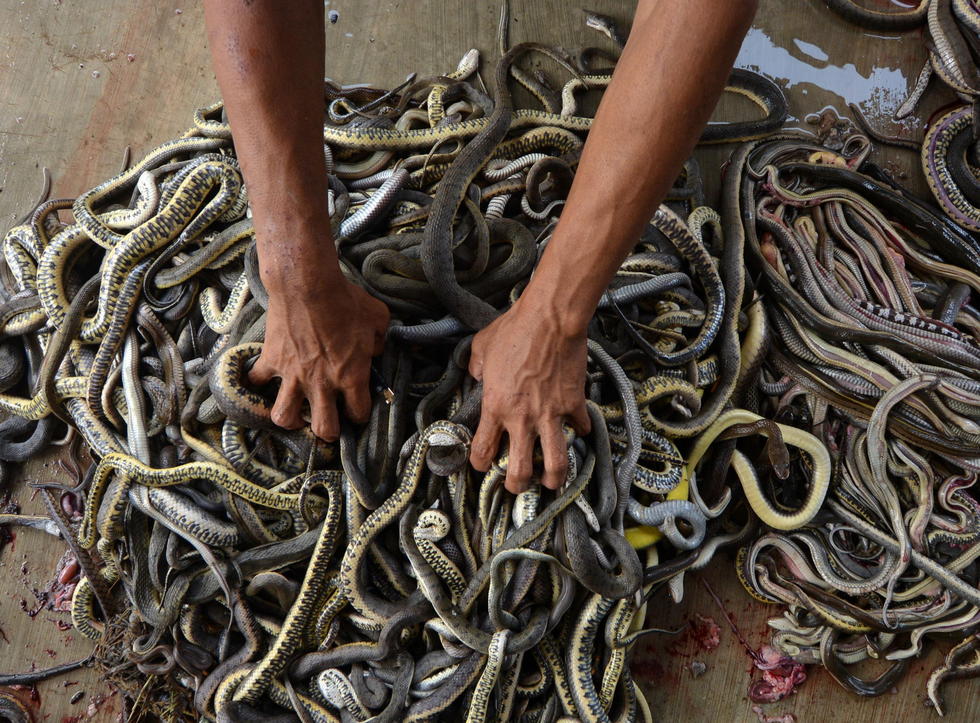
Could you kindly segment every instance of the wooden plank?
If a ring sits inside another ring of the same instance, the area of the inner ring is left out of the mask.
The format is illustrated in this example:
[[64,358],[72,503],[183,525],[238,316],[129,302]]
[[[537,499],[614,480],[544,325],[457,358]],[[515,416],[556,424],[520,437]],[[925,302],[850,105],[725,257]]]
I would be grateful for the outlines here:
[[[687,578],[683,603],[674,605],[663,590],[651,600],[646,626],[674,630],[683,625],[696,626],[709,618],[720,626],[719,646],[709,651],[699,641],[705,638],[691,627],[675,637],[655,633],[637,644],[632,670],[658,720],[721,721],[753,723],[759,720],[747,695],[752,683],[763,678],[703,583],[707,582],[719,598],[753,651],[770,642],[766,619],[781,616],[782,608],[763,604],[748,596],[737,580],[731,554],[722,554],[703,572]],[[761,706],[766,715],[794,714],[799,722],[846,723],[857,720],[925,720],[938,719],[926,700],[925,685],[929,673],[940,664],[953,641],[931,646],[925,656],[911,662],[904,678],[889,692],[877,698],[861,698],[840,687],[820,666],[807,666],[807,679],[789,699]],[[977,680],[950,684],[944,690],[946,719],[954,721],[976,720],[980,712]],[[884,672],[890,663],[869,661],[847,671],[870,680]],[[705,672],[696,678],[690,668],[695,660],[707,666]]]
[[[190,127],[192,110],[219,97],[210,66],[199,2],[112,2],[94,3],[64,2],[0,4],[0,21],[5,29],[5,50],[0,62],[0,97],[3,101],[0,125],[0,225],[5,230],[35,202],[43,166],[52,170],[54,196],[74,196],[118,172],[125,147],[132,144],[135,154],[148,149]],[[43,610],[31,618],[22,608],[33,611],[40,603],[34,592],[48,590],[65,549],[63,543],[33,530],[17,530],[14,544],[0,552],[0,624],[7,638],[0,636],[0,671],[11,672],[42,668],[85,657],[93,645],[73,630],[60,630],[69,620],[67,613]],[[115,720],[122,709],[120,698],[89,668],[39,685],[38,720],[67,721],[91,713],[90,721]],[[53,452],[27,465],[21,480],[13,485],[14,497],[25,512],[44,514],[43,506],[24,482],[66,480]],[[69,701],[78,689],[87,694],[75,705]]]
[[[127,143],[138,155],[187,128],[192,110],[219,96],[209,63],[199,3],[176,0],[109,0],[97,4],[57,0],[43,3],[3,3],[0,8],[6,43],[0,62],[0,226],[7,227],[34,202],[43,166],[53,169],[55,196],[74,196],[116,172]],[[790,3],[764,0],[741,62],[790,83],[791,111],[803,128],[805,115],[831,104],[843,112],[845,99],[860,101],[884,131],[921,133],[920,121],[897,126],[886,120],[925,58],[922,35],[873,38],[840,22],[817,0]],[[414,70],[421,76],[447,73],[470,47],[478,47],[490,63],[497,57],[498,2],[483,0],[460,4],[433,0],[331,0],[324,7],[338,12],[338,22],[327,27],[327,75],[339,81],[393,86]],[[756,721],[746,697],[751,673],[749,660],[702,585],[692,578],[683,605],[673,605],[660,594],[651,605],[648,624],[667,628],[701,613],[722,623],[721,646],[712,652],[695,650],[692,639],[651,638],[639,644],[634,669],[658,719]],[[30,619],[20,606],[35,607],[34,591],[49,587],[64,546],[52,538],[25,529],[0,554],[0,650],[2,670],[24,670],[63,662],[85,655],[91,647],[76,634],[57,629],[66,614],[45,611]],[[868,701],[852,697],[816,668],[797,694],[765,712],[793,712],[802,720],[926,718],[932,715],[921,706],[925,677],[942,652],[938,645],[928,658],[915,663],[895,694]],[[605,39],[584,27],[579,7],[561,0],[511,0],[510,40],[611,47]],[[725,602],[754,648],[766,641],[765,620],[775,610],[750,599],[740,588],[724,555],[703,574]],[[93,697],[110,693],[90,670],[40,686],[42,719],[57,721],[82,714]],[[976,720],[978,682],[951,685],[947,699],[952,720]],[[721,164],[730,148],[698,152],[711,194],[715,192]],[[28,464],[23,481],[63,478],[52,454]],[[617,18],[624,26],[632,13],[632,3],[622,0],[589,0],[591,8]],[[910,153],[883,156],[922,190],[918,163]],[[22,481],[13,485],[15,498],[28,513],[42,511]],[[118,697],[110,697],[91,719],[112,720],[119,709]],[[707,672],[697,680],[683,667],[696,657],[707,664]],[[64,688],[64,681],[77,681],[88,693],[80,703],[67,703],[76,687]],[[932,90],[919,117],[949,98]],[[718,112],[721,117],[740,108],[727,99]]]

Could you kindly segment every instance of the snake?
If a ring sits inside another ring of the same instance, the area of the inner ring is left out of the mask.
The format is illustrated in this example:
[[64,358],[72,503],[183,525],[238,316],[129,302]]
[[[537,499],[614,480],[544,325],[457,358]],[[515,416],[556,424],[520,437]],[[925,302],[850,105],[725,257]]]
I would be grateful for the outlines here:
[[948,216],[964,228],[974,231],[980,230],[980,210],[976,207],[980,200],[978,196],[978,183],[975,172],[969,169],[969,162],[966,158],[963,142],[957,142],[958,138],[968,139],[972,132],[973,112],[972,107],[966,106],[949,112],[934,121],[928,128],[922,144],[921,157],[922,166],[931,191]]
[[914,7],[900,10],[878,10],[867,7],[855,0],[824,0],[828,7],[836,13],[849,21],[869,30],[892,32],[899,32],[911,30],[920,26],[926,22],[926,13],[932,0],[920,0]]

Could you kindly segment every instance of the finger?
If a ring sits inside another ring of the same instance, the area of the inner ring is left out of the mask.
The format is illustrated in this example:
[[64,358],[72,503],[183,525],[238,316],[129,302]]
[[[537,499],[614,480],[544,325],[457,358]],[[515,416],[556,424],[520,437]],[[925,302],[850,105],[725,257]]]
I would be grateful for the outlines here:
[[583,436],[591,433],[591,419],[584,401],[580,406],[575,409],[569,417],[572,426],[578,435]]
[[483,414],[471,444],[470,463],[476,469],[484,472],[488,470],[499,449],[502,428],[493,416],[489,414]]
[[543,421],[538,427],[538,431],[544,460],[544,473],[542,477],[542,485],[550,489],[558,489],[564,481],[567,470],[568,458],[564,435],[561,430],[561,425],[557,419]]
[[340,428],[337,410],[336,396],[331,390],[321,389],[313,394],[311,417],[311,429],[318,438],[328,442],[334,442],[339,438]]
[[508,454],[507,473],[505,481],[505,488],[512,493],[517,494],[527,490],[532,471],[532,457],[535,435],[530,427],[526,425],[516,425],[512,428],[508,427]]
[[367,422],[371,412],[371,400],[369,388],[369,376],[364,374],[364,377],[348,384],[342,390],[347,415],[352,420],[359,423]]
[[482,381],[483,373],[483,359],[482,352],[475,341],[472,343],[468,366],[468,370],[471,376],[478,381]]
[[265,356],[260,356],[248,373],[248,379],[249,383],[255,386],[261,386],[268,383],[277,375],[275,370],[272,365],[265,362]]
[[284,380],[281,386],[271,413],[272,422],[285,429],[296,429],[303,425],[301,413],[303,398],[302,390],[295,382]]

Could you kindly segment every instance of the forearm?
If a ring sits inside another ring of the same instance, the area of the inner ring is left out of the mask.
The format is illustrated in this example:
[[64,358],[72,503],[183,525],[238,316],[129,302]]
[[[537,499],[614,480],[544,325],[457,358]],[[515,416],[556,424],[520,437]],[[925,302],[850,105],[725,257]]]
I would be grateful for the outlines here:
[[522,301],[527,307],[550,313],[573,333],[582,333],[610,279],[665,195],[708,121],[754,13],[755,0],[641,0],[628,43],[598,109],[563,214]]
[[319,0],[205,0],[205,15],[213,63],[234,137],[235,149],[247,184],[263,279],[272,294],[287,288],[292,294],[322,288],[324,277],[341,277],[330,232],[327,204],[327,181],[322,136],[324,108],[324,10]]

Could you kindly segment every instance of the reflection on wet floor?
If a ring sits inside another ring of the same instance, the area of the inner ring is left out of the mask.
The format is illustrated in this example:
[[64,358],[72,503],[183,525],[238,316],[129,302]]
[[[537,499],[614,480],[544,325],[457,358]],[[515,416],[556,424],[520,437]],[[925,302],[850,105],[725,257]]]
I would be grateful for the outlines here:
[[[749,31],[736,62],[737,66],[766,74],[786,89],[789,94],[797,93],[806,97],[823,93],[837,96],[839,103],[830,103],[845,113],[848,102],[858,104],[872,117],[886,118],[892,115],[908,94],[910,80],[902,69],[882,66],[871,67],[867,73],[861,72],[853,61],[838,57],[839,63],[831,62],[828,53],[818,45],[795,38],[789,39],[788,47],[780,45],[766,30],[756,27]],[[814,110],[825,104],[822,100],[815,100]],[[900,38],[889,38],[888,42],[897,42]]]
[[[856,104],[874,128],[887,135],[913,139],[921,139],[926,119],[938,107],[949,102],[954,97],[938,83],[932,84],[914,114],[897,123],[892,117],[911,90],[927,57],[926,40],[921,29],[900,34],[872,33],[852,25],[829,10],[821,0],[760,0],[757,15],[737,57],[736,66],[759,72],[774,80],[786,93],[790,115],[786,126],[819,135],[826,144],[833,145],[851,130],[849,121],[835,122],[835,114],[847,119],[853,116],[848,104]],[[872,158],[895,174],[895,178],[920,195],[928,194],[916,154],[888,147],[878,147]],[[705,172],[705,185],[708,200],[717,199],[718,180],[710,170],[722,167],[731,151],[731,147],[701,148],[696,155]],[[747,99],[728,93],[723,96],[714,117],[717,122],[760,114]],[[908,0],[863,0],[869,4],[908,7]]]
[[[791,126],[806,128],[805,117],[830,105],[847,117],[849,103],[857,104],[872,123],[892,133],[915,137],[920,133],[925,115],[921,112],[897,124],[891,117],[907,96],[927,56],[922,30],[899,34],[868,33],[836,16],[818,0],[804,0],[788,4],[783,0],[762,0],[753,28],[748,32],[736,62],[736,66],[764,73],[785,89],[790,104]],[[909,7],[905,0],[883,0],[881,4]],[[944,94],[933,89],[930,94],[942,99]]]
[[[829,56],[820,48],[816,45],[797,39],[793,39],[793,43],[800,51],[818,61],[823,62],[829,60]],[[741,62],[749,62],[748,60],[744,60]]]

